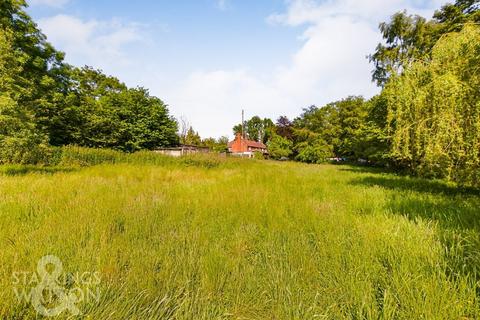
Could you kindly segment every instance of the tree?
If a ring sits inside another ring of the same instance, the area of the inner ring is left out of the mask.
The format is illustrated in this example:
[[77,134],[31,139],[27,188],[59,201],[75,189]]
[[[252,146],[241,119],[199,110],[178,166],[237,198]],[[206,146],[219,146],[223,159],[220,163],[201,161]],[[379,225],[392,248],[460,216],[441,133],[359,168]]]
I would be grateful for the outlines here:
[[289,157],[292,153],[292,151],[293,143],[289,140],[283,137],[278,135],[274,135],[267,143],[268,151],[270,155],[273,159],[277,159],[277,160],[282,158]]
[[213,150],[217,152],[226,152],[228,148],[229,139],[227,136],[223,136],[219,138],[218,138],[216,142],[216,144]]
[[480,27],[468,24],[461,32],[451,33],[441,38],[433,48],[431,60],[415,62],[400,75],[393,77],[383,91],[388,103],[387,128],[392,141],[391,157],[398,165],[409,168],[415,174],[432,177],[445,177],[464,184],[479,185],[480,177],[480,93],[478,89],[480,85]]
[[46,38],[37,27],[30,17],[24,10],[26,3],[22,0],[5,0],[0,3],[0,19],[2,31],[11,33],[11,45],[18,61],[22,61],[21,77],[16,77],[15,85],[24,89],[22,94],[15,97],[16,101],[22,108],[26,108],[34,115],[37,129],[44,132],[48,130],[46,120],[47,122],[50,115],[50,110],[55,109],[57,104],[61,104],[64,99],[64,95],[69,83],[66,73],[68,66],[63,63],[64,54],[54,49],[52,45],[46,41]]
[[199,146],[202,144],[201,138],[198,133],[199,132],[194,131],[193,127],[190,126],[190,127],[187,132],[186,136],[183,142],[182,141],[183,144]]
[[143,88],[136,88],[134,89],[129,89],[116,96],[119,97],[118,105],[123,107],[118,109],[115,117],[119,119],[121,124],[120,129],[117,133],[119,137],[117,144],[114,148],[118,148],[124,151],[130,152],[145,149],[152,150],[159,147],[170,147],[178,145],[177,126],[176,120],[169,116],[167,106],[158,98],[150,96],[148,90]]
[[242,129],[242,124],[238,124],[233,127],[233,131],[234,135],[241,134],[243,129],[245,134],[248,139],[253,140],[259,142],[264,142],[268,141],[269,136],[273,133],[273,129],[274,125],[272,120],[267,118],[263,119],[262,120],[259,116],[255,116],[245,122]]
[[179,138],[181,143],[184,143],[189,129],[191,126],[186,117],[182,116],[181,116],[178,122],[179,122]]
[[310,143],[308,142],[303,142],[296,145],[297,153],[296,160],[307,163],[321,163],[326,162],[328,158],[332,157],[333,153],[333,149],[331,145],[330,145],[320,138],[319,138],[314,141]]
[[374,97],[365,103],[365,109],[368,114],[362,121],[358,129],[352,138],[353,142],[352,151],[357,157],[365,159],[377,164],[387,164],[389,160],[390,141],[387,132],[387,101],[383,92],[379,95]]
[[277,119],[276,126],[276,134],[287,139],[291,140],[293,135],[293,125],[291,121],[285,116],[281,116]]
[[431,57],[432,49],[436,42],[445,34],[455,31],[461,30],[466,23],[471,22],[480,23],[480,17],[478,0],[458,0],[453,4],[448,4],[444,6],[436,12],[432,20],[427,20],[419,15],[408,15],[405,11],[394,14],[389,23],[384,22],[380,24],[380,30],[385,41],[377,46],[375,53],[369,56],[370,61],[374,63],[375,68],[372,74],[372,78],[379,86],[384,86],[390,77],[400,73],[414,61],[428,59]]
[[[116,78],[104,75],[100,70],[96,70],[90,67],[78,68],[71,67],[68,71],[69,84],[63,103],[58,103],[45,114],[46,120],[42,121],[49,134],[51,144],[57,146],[67,145],[71,144],[90,147],[118,147],[118,138],[114,137],[121,126],[120,120],[114,116],[119,110],[119,95],[129,89]],[[111,104],[115,101],[115,105]]]
[[233,133],[236,137],[237,134],[240,134],[245,133],[243,131],[246,125],[246,122],[242,128],[242,124],[238,124],[233,127]]
[[257,116],[255,116],[251,118],[251,119],[247,121],[246,126],[246,132],[248,136],[251,140],[258,141],[263,141],[264,131],[263,122],[261,118]]
[[211,150],[215,152],[226,152],[228,147],[228,143],[229,141],[228,137],[223,136],[217,139],[211,138],[207,138],[202,141],[202,145],[207,147]]
[[359,135],[364,125],[368,113],[366,105],[363,97],[352,96],[339,101],[328,104],[320,109],[314,106],[304,109],[304,113],[294,121],[294,128],[293,135],[295,143],[304,147],[306,141],[308,145],[312,145],[315,140],[320,139],[321,143],[316,143],[317,145],[326,144],[332,147],[333,153],[339,157],[359,157],[356,153]]
[[440,24],[441,32],[443,34],[451,32],[457,32],[461,30],[465,24],[472,23],[476,23],[480,22],[480,4],[478,0],[458,0],[453,4],[449,3],[443,6],[440,10],[436,11],[433,17],[436,22]]
[[268,118],[264,118],[263,121],[263,137],[262,141],[263,143],[267,143],[276,133],[275,132],[275,125],[272,120]]
[[359,155],[355,153],[357,139],[368,115],[366,105],[363,97],[358,97],[352,96],[335,103],[335,107],[337,110],[338,119],[337,120],[338,144],[334,144],[334,151],[337,156],[346,157],[358,157]]
[[29,87],[24,88],[18,85],[20,83],[28,83],[28,80],[23,78],[22,75],[25,64],[15,53],[13,49],[13,36],[11,32],[0,29],[0,163],[46,163],[50,150],[47,144],[47,136],[37,131],[32,111],[17,102],[24,95],[29,95]]
[[161,100],[150,95],[147,89],[141,88],[129,88],[116,78],[104,75],[100,70],[96,70],[89,67],[81,68],[72,71],[72,92],[75,97],[74,102],[68,109],[57,115],[59,125],[56,127],[69,134],[63,135],[64,139],[56,141],[59,145],[72,144],[100,148],[111,148],[129,152],[145,149],[174,146],[178,144],[177,123],[169,114],[167,107]]
[[374,63],[375,68],[372,75],[373,80],[379,85],[383,86],[391,76],[400,73],[403,69],[403,67],[409,64],[416,59],[424,57],[429,51],[435,42],[434,34],[435,26],[434,22],[429,22],[423,17],[416,15],[409,15],[404,11],[393,15],[390,23],[382,22],[379,27],[383,37],[385,40],[385,44],[381,43],[377,46],[375,53],[369,56],[370,61]]

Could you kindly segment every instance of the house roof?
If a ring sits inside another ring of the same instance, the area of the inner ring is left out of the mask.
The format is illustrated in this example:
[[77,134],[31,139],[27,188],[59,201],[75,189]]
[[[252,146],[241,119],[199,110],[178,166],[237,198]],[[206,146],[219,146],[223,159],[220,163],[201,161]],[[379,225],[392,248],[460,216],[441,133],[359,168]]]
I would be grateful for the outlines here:
[[[250,147],[262,149],[267,149],[266,145],[260,142],[255,141],[251,140],[243,139],[243,140],[247,147]],[[235,141],[231,141],[230,143],[229,141],[228,147],[232,147]]]
[[245,141],[248,147],[252,147],[257,148],[266,149],[267,147],[263,143],[250,140],[247,140]]

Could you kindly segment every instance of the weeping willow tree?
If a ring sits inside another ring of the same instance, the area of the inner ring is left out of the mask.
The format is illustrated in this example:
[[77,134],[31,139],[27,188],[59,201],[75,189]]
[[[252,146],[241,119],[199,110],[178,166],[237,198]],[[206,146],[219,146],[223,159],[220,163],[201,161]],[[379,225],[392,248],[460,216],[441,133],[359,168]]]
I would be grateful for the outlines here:
[[412,172],[426,177],[445,178],[467,185],[480,185],[480,28],[476,25],[466,25],[462,31],[444,35],[434,46],[431,59],[427,61],[417,61],[410,64],[401,75],[393,77],[386,86],[383,94],[388,102],[387,129],[391,139],[391,157],[397,164],[410,168]]

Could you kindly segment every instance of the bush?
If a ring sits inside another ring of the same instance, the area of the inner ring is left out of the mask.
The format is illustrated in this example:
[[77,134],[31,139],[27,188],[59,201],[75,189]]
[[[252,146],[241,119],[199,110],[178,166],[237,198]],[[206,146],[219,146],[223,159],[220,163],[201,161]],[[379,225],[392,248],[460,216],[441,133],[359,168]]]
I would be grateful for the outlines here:
[[265,157],[263,153],[258,151],[255,151],[253,154],[253,158],[259,160],[264,160],[265,158]]
[[329,145],[321,139],[317,139],[314,143],[310,144],[306,142],[299,144],[298,149],[298,154],[295,160],[307,163],[321,163],[326,162],[329,157],[332,157],[333,153],[333,147]]
[[292,149],[293,143],[289,140],[283,137],[278,135],[274,135],[268,143],[268,149],[270,156],[274,159],[278,160],[282,158],[288,158],[292,153]]
[[7,136],[0,139],[0,164],[39,164],[48,165],[53,153],[53,149],[50,147],[42,136],[35,134],[27,134],[23,137],[20,135],[12,137]]

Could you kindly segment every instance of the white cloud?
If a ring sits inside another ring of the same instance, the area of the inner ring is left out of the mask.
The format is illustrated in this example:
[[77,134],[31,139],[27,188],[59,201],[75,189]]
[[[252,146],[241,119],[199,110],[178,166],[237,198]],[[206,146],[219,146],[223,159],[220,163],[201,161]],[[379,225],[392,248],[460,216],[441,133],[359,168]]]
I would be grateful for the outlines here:
[[282,14],[273,14],[268,18],[269,22],[283,23],[294,26],[309,23],[317,23],[327,17],[334,17],[349,16],[353,18],[366,21],[377,24],[390,16],[397,11],[404,10],[424,16],[429,18],[432,14],[434,9],[440,8],[448,0],[360,0],[327,0],[323,1],[309,0],[289,0],[289,7],[287,12]]
[[85,21],[73,16],[60,14],[49,18],[40,19],[38,23],[43,32],[48,36],[48,40],[61,50],[67,52],[66,59],[67,61],[76,65],[91,65],[95,67],[106,67],[114,65],[124,65],[129,63],[129,57],[123,53],[126,46],[132,43],[144,40],[138,25],[132,24],[126,24],[116,20],[106,21],[101,21],[93,20]]
[[51,7],[59,8],[62,7],[70,1],[71,0],[30,0],[27,2],[31,5],[43,5]]
[[429,17],[445,1],[433,0],[420,1],[416,0],[327,0],[323,1],[305,0],[287,0],[287,12],[274,14],[267,18],[268,23],[290,26],[306,25],[306,29],[299,39],[303,41],[302,47],[293,55],[288,65],[279,67],[266,75],[260,75],[250,70],[222,70],[195,72],[181,85],[167,93],[167,100],[178,115],[186,115],[197,130],[204,136],[218,136],[231,133],[231,127],[239,121],[240,110],[244,107],[250,116],[257,114],[274,118],[284,114],[293,117],[299,114],[302,108],[313,104],[320,105],[352,95],[362,95],[369,97],[377,93],[378,89],[371,81],[371,66],[366,57],[381,39],[378,29],[379,22],[388,20],[390,15],[403,9]]

